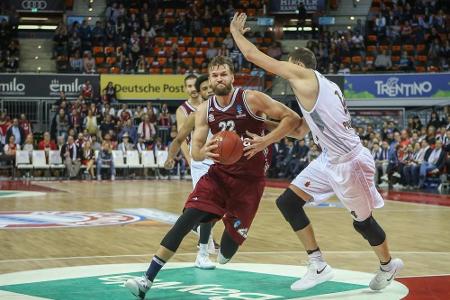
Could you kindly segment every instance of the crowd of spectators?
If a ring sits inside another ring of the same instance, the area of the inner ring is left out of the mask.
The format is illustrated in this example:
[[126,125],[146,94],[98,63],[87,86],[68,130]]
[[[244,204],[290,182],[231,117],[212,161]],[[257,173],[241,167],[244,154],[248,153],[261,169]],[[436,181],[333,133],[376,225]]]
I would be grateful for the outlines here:
[[323,29],[318,40],[309,42],[307,47],[315,53],[318,59],[318,70],[324,73],[336,73],[343,74],[347,73],[386,71],[423,72],[449,71],[450,47],[449,29],[450,22],[447,1],[441,0],[432,1],[424,0],[374,0],[368,16],[368,21],[364,24],[361,20],[357,20],[357,24],[352,28],[347,30],[331,32]]
[[[426,177],[437,177],[436,182],[442,182],[438,176],[450,171],[450,116],[448,112],[440,118],[436,112],[432,112],[428,124],[422,124],[418,116],[409,118],[407,128],[398,129],[394,121],[385,122],[379,129],[370,124],[355,128],[364,146],[371,151],[375,161],[377,171],[375,179],[377,186],[384,187],[408,188],[415,189],[430,188],[431,184],[426,181]],[[309,137],[304,141],[295,141],[287,138],[274,146],[272,165],[269,171],[269,176],[276,178],[283,178],[292,179],[314,159],[320,154],[320,150]]]
[[20,57],[19,44],[17,37],[17,20],[18,22],[17,14],[7,6],[7,4],[2,2],[0,5],[0,72],[15,72],[18,70]]
[[[95,26],[90,26],[87,19],[80,24],[76,22],[67,25],[61,22],[54,34],[54,54],[59,72],[104,73],[136,73],[169,74],[204,73],[208,61],[213,57],[219,55],[228,55],[233,58],[237,71],[250,72],[250,65],[243,59],[242,55],[235,46],[228,29],[229,21],[237,8],[253,15],[260,13],[263,1],[234,1],[213,0],[212,1],[173,1],[165,3],[160,1],[109,1],[102,20],[97,21]],[[257,32],[250,34],[250,38],[265,50],[274,48],[273,41],[269,32],[264,36]]]

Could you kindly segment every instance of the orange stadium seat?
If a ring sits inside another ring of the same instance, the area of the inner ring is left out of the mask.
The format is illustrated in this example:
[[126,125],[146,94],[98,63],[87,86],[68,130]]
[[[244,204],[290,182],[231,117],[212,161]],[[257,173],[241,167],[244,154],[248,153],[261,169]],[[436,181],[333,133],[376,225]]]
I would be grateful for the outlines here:
[[195,57],[203,57],[204,55],[204,53],[201,48],[198,48],[195,54]]
[[352,62],[353,63],[354,63],[358,64],[362,62],[362,57],[360,56],[354,56],[351,58]]
[[148,64],[151,65],[153,63],[154,59],[154,57],[149,56],[145,58]]
[[204,40],[204,38],[202,37],[194,37],[194,43],[195,43],[197,47],[201,46],[201,45]]
[[104,63],[105,62],[105,58],[102,56],[98,56],[100,57],[96,57],[95,60],[96,65],[99,65]]
[[150,71],[149,69],[150,74],[160,74],[160,70],[161,72],[160,68],[152,67],[151,69],[150,67]]
[[207,40],[208,44],[214,43],[217,39],[216,37],[207,37]]
[[120,69],[121,68],[117,67],[114,66],[110,68],[110,73],[115,74],[120,74]]
[[376,42],[377,40],[377,36],[375,35],[368,35],[367,39],[369,40],[367,41]]
[[104,49],[104,48],[100,46],[95,46],[97,47],[93,47],[93,54],[95,55],[101,53],[103,53]]
[[395,52],[401,52],[401,46],[399,45],[392,45],[392,51]]
[[428,58],[426,55],[418,55],[417,57],[416,55],[416,60],[420,62],[426,62]]
[[415,68],[416,72],[420,73],[425,72],[426,72],[426,68],[423,66],[416,66]]
[[186,47],[182,46],[178,46],[177,50],[178,54],[180,54],[186,51]]
[[343,57],[342,60],[343,63],[350,64],[351,60],[351,58],[349,57]]
[[373,56],[366,56],[366,63],[373,64],[373,63],[375,59],[375,57]]
[[203,35],[207,36],[205,35],[207,35],[211,32],[210,28],[206,27],[205,27],[202,29]]
[[376,50],[376,46],[372,45],[368,46],[367,46],[366,50],[368,50],[366,51],[372,53],[376,52],[377,48]]
[[171,68],[165,67],[167,68],[163,68],[163,74],[173,74],[173,69]]
[[163,49],[164,52],[166,53],[170,53],[172,48],[171,46],[165,46]]
[[167,41],[171,41],[173,43],[171,44],[177,43],[178,39],[177,37],[173,36],[174,37],[170,37],[166,39],[166,44],[167,42]]
[[193,47],[189,47],[188,46],[187,51],[191,56],[195,56],[197,49],[198,48]]
[[408,44],[404,45],[403,44],[403,49],[409,53],[410,52],[414,51],[415,47],[414,49],[414,45]]
[[157,60],[160,66],[162,66],[166,64],[167,60],[167,58],[165,57],[158,57]]
[[272,42],[273,41],[271,37],[265,37],[264,39],[263,37],[263,42],[267,44],[271,44]]
[[116,63],[117,61],[117,57],[113,56],[108,57],[106,59],[106,63],[112,65]]
[[426,49],[426,45],[424,44],[419,44],[416,46],[416,50],[420,53],[425,51]]
[[105,74],[109,73],[109,69],[105,67],[99,67],[98,69],[97,67],[97,72],[101,74]]
[[391,59],[393,63],[398,63],[399,62],[401,57],[399,56],[391,56]]
[[192,40],[192,37],[190,36],[184,36],[183,39],[186,46],[190,44]]
[[106,47],[104,49],[105,54],[108,55],[112,54],[115,50],[115,48],[110,46]]
[[217,35],[221,34],[223,30],[222,31],[222,27],[212,27],[212,32],[216,34]]
[[389,45],[381,45],[378,47],[382,50],[388,51],[390,47]]
[[190,65],[192,65],[193,61],[193,59],[188,57],[186,57],[182,59],[183,63],[184,63],[189,66]]
[[165,38],[163,37],[155,37],[155,41],[156,45],[160,46],[164,45],[165,41]]
[[201,65],[205,62],[205,58],[201,57],[196,57],[194,60],[195,65]]
[[254,9],[250,8],[246,10],[246,14],[251,17],[256,16],[256,9]]

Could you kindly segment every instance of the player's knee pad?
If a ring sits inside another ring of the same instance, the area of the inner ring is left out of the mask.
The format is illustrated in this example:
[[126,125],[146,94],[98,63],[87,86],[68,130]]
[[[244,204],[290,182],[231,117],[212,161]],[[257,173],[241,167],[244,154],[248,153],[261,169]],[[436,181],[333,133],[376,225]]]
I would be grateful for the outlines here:
[[358,232],[368,241],[371,246],[376,246],[380,245],[385,241],[386,237],[386,235],[384,231],[372,216],[370,216],[370,217],[363,221],[359,222],[354,220],[353,223],[354,228]]
[[303,229],[311,223],[305,212],[303,207],[306,202],[300,197],[296,194],[290,189],[286,189],[279,197],[276,201],[277,206],[283,215],[286,220],[291,226],[294,231],[297,231]]

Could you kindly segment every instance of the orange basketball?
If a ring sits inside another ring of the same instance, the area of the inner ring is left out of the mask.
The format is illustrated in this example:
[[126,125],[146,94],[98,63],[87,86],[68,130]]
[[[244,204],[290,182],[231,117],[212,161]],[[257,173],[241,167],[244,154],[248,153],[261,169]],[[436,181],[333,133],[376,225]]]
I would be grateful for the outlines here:
[[242,157],[243,151],[243,145],[242,141],[238,135],[233,131],[222,131],[213,135],[213,139],[216,139],[218,147],[212,151],[220,156],[217,160],[222,164],[226,165],[230,165],[235,163]]

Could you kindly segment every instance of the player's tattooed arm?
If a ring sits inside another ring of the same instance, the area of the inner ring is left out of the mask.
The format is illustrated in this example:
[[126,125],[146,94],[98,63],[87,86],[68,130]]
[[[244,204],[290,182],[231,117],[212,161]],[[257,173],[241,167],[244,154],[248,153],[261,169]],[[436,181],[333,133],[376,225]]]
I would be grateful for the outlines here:
[[168,153],[168,157],[164,165],[165,169],[171,169],[173,168],[175,163],[174,159],[177,154],[179,151],[183,143],[189,135],[194,129],[195,123],[195,112],[192,112],[188,117],[181,128],[178,130],[178,134],[177,135],[172,142],[169,147]]

